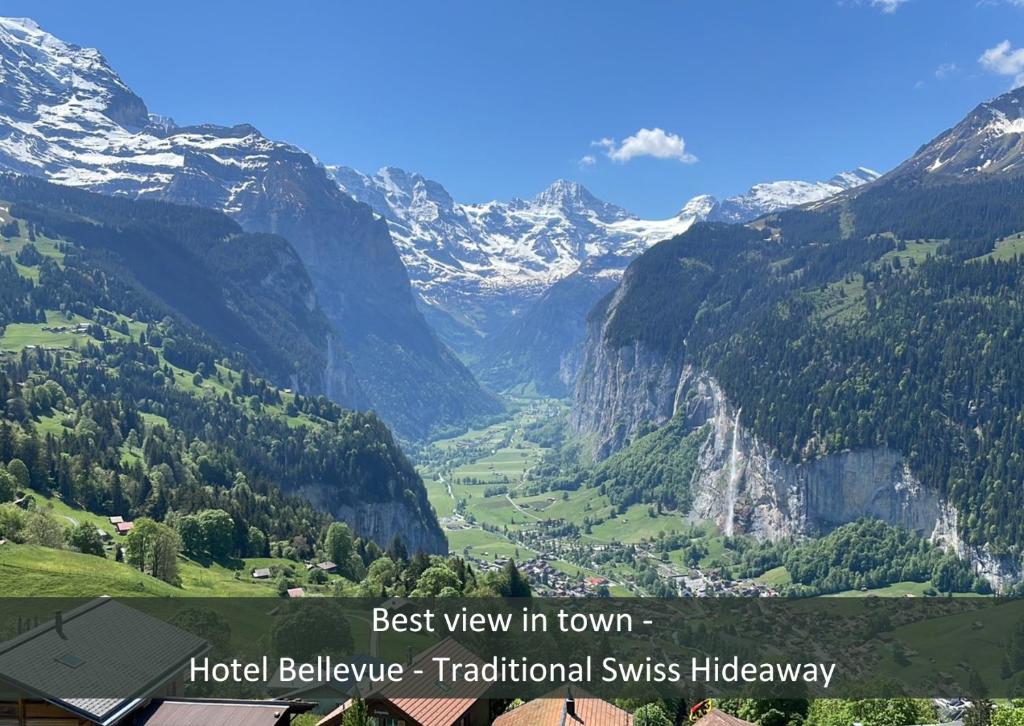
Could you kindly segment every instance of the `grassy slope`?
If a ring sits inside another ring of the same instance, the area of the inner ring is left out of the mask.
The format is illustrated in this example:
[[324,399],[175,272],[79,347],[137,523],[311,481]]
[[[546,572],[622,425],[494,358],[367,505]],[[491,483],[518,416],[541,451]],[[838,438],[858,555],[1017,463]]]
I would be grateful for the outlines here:
[[[82,555],[75,552],[8,543],[0,547],[0,580],[3,584],[3,594],[10,596],[45,595],[59,596],[136,595],[264,597],[277,595],[273,583],[251,579],[252,562],[239,562],[230,567],[215,563],[200,563],[184,558],[180,561],[181,588],[173,587],[113,560],[112,548],[108,548],[108,559]],[[31,345],[73,352],[90,340],[89,334],[70,331],[54,332],[43,328],[63,327],[72,328],[78,324],[96,322],[77,315],[67,316],[58,311],[48,309],[46,324],[15,323],[7,326],[0,335],[0,353],[16,353]],[[69,528],[85,521],[117,538],[106,516],[97,515],[69,505],[58,498],[32,492],[39,506],[48,509]],[[217,365],[224,382],[210,376],[198,387],[193,381],[193,374],[171,365],[177,386],[195,395],[218,396],[230,391],[231,381],[239,379],[239,373]],[[259,560],[259,566],[296,567],[298,581],[314,592],[319,588],[306,584],[303,565],[284,560]],[[66,415],[59,413],[36,422],[41,432],[59,435]],[[63,262],[63,256],[54,240],[38,237],[34,244],[44,256]],[[0,240],[0,254],[13,257],[29,240]],[[277,411],[291,425],[317,425],[316,421],[304,415],[287,417],[282,406]],[[118,314],[117,319],[126,322],[131,335],[137,338],[146,326]],[[37,282],[39,268],[17,264],[19,274]],[[169,422],[161,416],[143,412],[147,424],[169,427]],[[125,443],[123,456],[128,460],[139,457],[140,452],[131,450]],[[123,339],[124,334],[105,326],[104,331],[110,338]],[[156,349],[163,365],[168,365],[160,349]],[[285,404],[292,398],[291,394],[281,393]]]

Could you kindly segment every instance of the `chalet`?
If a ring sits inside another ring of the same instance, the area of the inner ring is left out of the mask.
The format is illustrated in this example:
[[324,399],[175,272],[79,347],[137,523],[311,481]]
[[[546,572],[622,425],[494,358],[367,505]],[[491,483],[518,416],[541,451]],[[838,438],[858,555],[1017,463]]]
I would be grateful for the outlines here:
[[[54,618],[0,645],[0,722],[30,725],[43,723],[57,725],[128,723],[127,718],[155,697],[173,697],[182,694],[189,660],[206,652],[210,646],[205,640],[109,598],[100,598],[65,613],[58,612]],[[137,696],[120,698],[86,698],[105,684],[109,684],[109,690]]]
[[304,588],[297,587],[287,589],[286,593],[289,598],[301,598],[305,597],[305,592]]
[[271,570],[268,568],[259,568],[252,571],[252,577],[255,579],[269,579],[271,576]]
[[634,722],[632,714],[608,702],[580,690],[574,695],[570,689],[559,689],[543,697],[532,700],[500,716],[493,721],[493,726],[573,726],[577,724],[591,726],[632,726]]
[[125,521],[122,516],[117,515],[108,517],[110,524],[115,525],[121,523]]
[[117,534],[121,535],[125,535],[132,530],[134,526],[133,522],[127,521],[122,521],[114,524]]
[[337,570],[337,565],[333,562],[328,560],[319,563],[315,566],[326,573],[331,574],[335,573]]
[[97,533],[101,541],[106,541],[111,539],[111,535],[105,530],[97,527]]
[[[436,680],[436,672],[431,666],[433,658],[448,657],[457,662],[482,662],[453,639],[447,638],[412,659],[402,684],[387,684],[363,696],[373,723],[407,726],[485,726],[492,722],[491,703],[484,697],[489,687],[487,683],[444,684]],[[355,703],[350,699],[318,722],[317,726],[342,726],[346,711]]]
[[[182,698],[190,659],[206,654],[210,646],[206,640],[105,596],[63,613],[0,644],[0,724],[22,726],[181,726],[185,724],[227,724],[246,726],[286,726],[294,715],[312,709],[316,704],[302,701],[232,701]],[[98,691],[132,695],[89,698]]]

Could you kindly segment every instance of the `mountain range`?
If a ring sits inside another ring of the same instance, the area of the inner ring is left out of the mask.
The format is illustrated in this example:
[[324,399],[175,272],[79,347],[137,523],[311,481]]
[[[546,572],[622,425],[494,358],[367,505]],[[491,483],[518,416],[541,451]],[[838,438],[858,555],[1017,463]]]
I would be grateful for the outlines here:
[[418,295],[430,316],[449,337],[447,342],[473,357],[477,352],[472,343],[496,334],[557,282],[588,266],[591,274],[616,280],[628,262],[657,242],[682,233],[697,221],[745,222],[776,210],[821,200],[879,177],[877,173],[865,168],[839,174],[824,182],[780,181],[756,184],[743,194],[719,200],[707,194],[691,198],[675,216],[665,219],[643,219],[616,205],[598,199],[580,183],[560,178],[534,198],[476,204],[457,202],[441,183],[396,167],[384,167],[371,176],[344,166],[327,166],[329,172],[346,193],[367,204],[386,220]]
[[0,20],[0,167],[100,193],[178,202],[225,212],[249,231],[279,233],[291,243],[308,271],[315,295],[306,304],[321,309],[331,325],[320,352],[297,361],[288,381],[297,389],[323,393],[348,406],[376,409],[401,435],[417,439],[498,411],[499,406],[452,350],[493,390],[530,383],[547,392],[563,393],[575,372],[572,365],[586,310],[613,287],[630,261],[657,242],[682,233],[698,220],[745,221],[772,211],[825,198],[875,178],[875,173],[862,168],[822,182],[781,181],[755,185],[747,193],[721,200],[705,195],[689,200],[675,217],[648,221],[597,198],[579,184],[561,179],[532,199],[472,204],[456,202],[440,183],[390,166],[369,177],[345,166],[322,167],[311,155],[290,144],[268,139],[252,126],[178,125],[168,117],[150,114],[143,100],[124,83],[99,52],[64,43],[25,18]]
[[[41,325],[79,315],[95,338],[73,356],[32,345],[5,381],[0,405],[29,431],[36,415],[59,416],[51,395],[31,390],[49,374],[85,398],[107,438],[103,460],[111,475],[124,473],[122,442],[151,427],[145,465],[132,466],[134,508],[141,514],[213,500],[212,482],[235,491],[237,512],[250,508],[251,495],[301,495],[285,507],[295,526],[280,527],[269,509],[245,515],[284,539],[303,528],[312,500],[378,541],[404,534],[410,545],[436,552],[446,547],[421,481],[379,419],[335,406],[376,410],[403,438],[424,439],[501,411],[484,386],[570,396],[572,441],[598,460],[614,458],[616,506],[687,507],[686,515],[769,541],[816,535],[868,514],[950,545],[990,581],[1020,582],[1024,518],[1022,444],[1024,301],[1024,88],[983,103],[882,177],[863,167],[822,182],[770,181],[730,198],[694,197],[671,219],[647,220],[597,198],[577,182],[559,180],[534,198],[480,204],[456,202],[440,183],[390,166],[371,176],[340,166],[325,167],[303,149],[265,137],[252,126],[187,126],[153,115],[97,51],[66,44],[25,19],[0,19],[0,233],[11,254],[2,256],[4,324]],[[32,474],[45,484],[54,474],[71,496],[120,497],[116,475],[102,493],[91,476],[76,477],[49,448]],[[667,493],[659,455],[690,456]],[[582,486],[577,480],[534,481],[537,487]]]
[[171,201],[223,211],[249,231],[279,233],[291,243],[309,273],[314,293],[304,304],[321,309],[332,327],[322,352],[323,368],[314,376],[295,376],[291,383],[309,393],[323,393],[348,406],[375,409],[403,436],[422,437],[438,429],[498,411],[500,405],[478,385],[471,374],[435,335],[417,308],[406,272],[385,225],[368,208],[342,192],[313,157],[294,146],[266,138],[250,125],[180,127],[168,118],[150,115],[144,102],[119,77],[98,51],[64,43],[28,19],[1,19],[0,28],[0,168],[106,194]]
[[573,381],[588,310],[615,286],[629,262],[658,242],[676,236],[700,221],[745,222],[775,211],[822,200],[878,178],[878,173],[864,168],[838,174],[824,182],[780,181],[756,184],[745,193],[719,200],[707,194],[687,201],[676,216],[659,220],[644,219],[596,197],[578,182],[559,179],[534,198],[473,204],[456,202],[442,184],[418,174],[387,166],[371,176],[343,166],[328,166],[329,173],[348,194],[372,207],[388,224],[428,320],[449,346],[458,351],[484,383],[497,391],[524,385],[552,395],[566,395]]

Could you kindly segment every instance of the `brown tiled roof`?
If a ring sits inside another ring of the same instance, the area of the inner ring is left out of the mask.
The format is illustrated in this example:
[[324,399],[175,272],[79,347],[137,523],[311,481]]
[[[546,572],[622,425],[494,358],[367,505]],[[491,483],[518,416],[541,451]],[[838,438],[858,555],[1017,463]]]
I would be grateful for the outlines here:
[[[406,669],[406,676],[401,684],[386,685],[377,691],[365,696],[365,700],[386,700],[419,726],[451,726],[487,692],[489,683],[465,684],[456,685],[438,683],[436,676],[436,667],[430,660],[436,657],[449,657],[454,662],[483,664],[480,660],[456,641],[449,637],[417,656],[411,667]],[[338,726],[351,701],[342,705],[319,722],[317,726]],[[414,674],[415,669],[423,670],[423,674]]]
[[493,722],[494,726],[633,726],[633,715],[580,689],[572,689],[576,713],[578,720],[574,720],[567,715],[565,706],[568,689],[562,687],[541,698],[530,701],[499,717]]
[[304,704],[298,709],[294,703],[275,701],[262,702],[258,701],[174,700],[154,701],[135,722],[139,726],[273,726],[290,723],[289,711],[299,712],[307,710],[314,704]]
[[694,723],[693,726],[756,726],[752,723],[726,713],[720,710],[716,709],[711,711]]

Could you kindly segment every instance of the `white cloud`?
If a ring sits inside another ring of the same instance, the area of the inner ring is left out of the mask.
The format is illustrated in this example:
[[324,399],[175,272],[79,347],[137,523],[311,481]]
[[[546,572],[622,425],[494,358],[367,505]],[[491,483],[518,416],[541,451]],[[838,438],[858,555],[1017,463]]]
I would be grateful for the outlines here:
[[872,7],[880,8],[883,13],[889,14],[893,13],[908,0],[871,0]]
[[1012,77],[1014,87],[1024,86],[1024,48],[1014,49],[1009,40],[1005,40],[995,46],[984,51],[978,62],[987,70],[995,74]]
[[697,157],[687,151],[685,140],[679,135],[667,132],[660,128],[649,129],[643,128],[619,142],[608,137],[592,142],[592,146],[603,149],[605,154],[615,162],[625,163],[635,158],[646,156],[661,159],[674,159],[684,163],[696,163]]
[[593,154],[587,154],[582,157],[578,162],[579,168],[587,168],[591,167],[595,165],[597,160]]
[[954,62],[947,62],[949,63],[944,63],[938,66],[934,72],[935,78],[942,80],[947,78],[957,72],[959,69],[958,65]]

